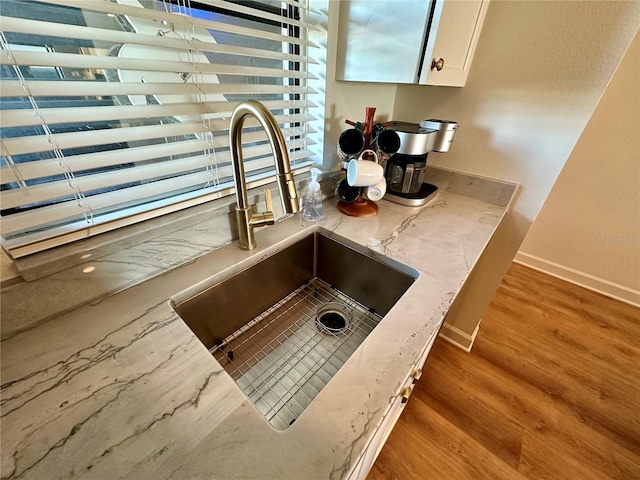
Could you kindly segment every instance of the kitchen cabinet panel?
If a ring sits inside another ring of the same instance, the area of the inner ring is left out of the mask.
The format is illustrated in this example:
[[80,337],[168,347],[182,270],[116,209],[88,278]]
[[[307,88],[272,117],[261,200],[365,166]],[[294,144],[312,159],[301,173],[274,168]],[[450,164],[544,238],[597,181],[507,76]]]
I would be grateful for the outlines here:
[[336,80],[388,83],[407,83],[448,86],[464,86],[469,72],[488,6],[490,0],[434,0],[430,1],[402,0],[372,2],[368,0],[342,0],[340,4],[340,14],[336,71]]
[[367,476],[390,434],[405,408],[414,389],[414,385],[419,379],[429,354],[437,337],[438,334],[434,335],[420,355],[411,372],[401,387],[400,392],[392,404],[381,424],[349,478],[351,480],[365,480]]
[[368,446],[348,480],[365,480],[390,434],[398,420],[406,405],[408,400],[403,398],[402,392],[407,391],[409,397],[413,389],[413,380],[409,378],[402,387],[401,392],[395,399],[377,431]]
[[422,56],[422,45],[427,34],[430,15],[434,1],[397,0],[393,1],[349,0],[340,2],[340,16],[338,36],[338,55],[336,69],[336,79],[341,80],[392,83],[412,83],[417,80]]
[[[422,84],[448,86],[464,86],[469,72],[488,6],[490,0],[468,0],[450,1],[444,0],[431,57],[429,60],[425,59],[420,82]],[[439,59],[443,60],[442,70],[437,70],[436,65]]]

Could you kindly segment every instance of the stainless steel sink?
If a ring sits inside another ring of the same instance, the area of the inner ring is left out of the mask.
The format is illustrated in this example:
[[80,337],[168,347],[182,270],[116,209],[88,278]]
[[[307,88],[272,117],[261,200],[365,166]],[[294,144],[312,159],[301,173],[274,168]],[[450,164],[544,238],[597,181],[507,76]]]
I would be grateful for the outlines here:
[[172,299],[173,308],[237,383],[241,389],[275,429],[283,430],[290,426],[418,277],[417,271],[386,258],[380,260],[316,231],[266,259],[197,293],[188,291]]

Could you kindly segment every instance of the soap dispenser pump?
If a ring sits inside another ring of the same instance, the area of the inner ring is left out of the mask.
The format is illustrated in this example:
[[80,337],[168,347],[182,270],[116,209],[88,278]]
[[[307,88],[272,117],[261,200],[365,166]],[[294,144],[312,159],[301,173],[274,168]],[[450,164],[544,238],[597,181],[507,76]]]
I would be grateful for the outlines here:
[[313,168],[310,170],[311,176],[311,180],[307,187],[306,196],[302,212],[302,219],[306,221],[315,222],[322,220],[324,217],[322,202],[322,194],[318,180],[317,181],[318,175],[322,172],[317,168]]

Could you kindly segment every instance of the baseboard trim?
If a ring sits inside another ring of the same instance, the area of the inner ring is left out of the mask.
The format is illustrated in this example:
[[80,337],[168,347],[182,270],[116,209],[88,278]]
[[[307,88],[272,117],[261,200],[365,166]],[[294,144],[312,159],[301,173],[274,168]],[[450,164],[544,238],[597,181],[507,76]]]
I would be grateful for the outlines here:
[[533,269],[590,290],[634,306],[640,307],[640,292],[623,286],[559,264],[522,252],[518,252],[513,261]]
[[444,323],[439,333],[439,337],[466,352],[470,353],[478,332],[479,330],[480,323],[479,321],[472,335],[470,335],[451,325]]

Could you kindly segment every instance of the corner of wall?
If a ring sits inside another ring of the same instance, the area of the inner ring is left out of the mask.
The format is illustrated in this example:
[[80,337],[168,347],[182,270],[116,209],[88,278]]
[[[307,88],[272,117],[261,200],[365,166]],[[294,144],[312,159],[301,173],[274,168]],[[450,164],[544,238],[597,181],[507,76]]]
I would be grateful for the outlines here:
[[632,305],[640,306],[640,192],[638,188],[640,176],[640,144],[638,137],[640,126],[640,32],[635,37],[611,78],[551,191],[529,231],[516,257],[516,261],[539,271]]
[[522,239],[521,233],[522,227],[515,212],[511,211],[504,217],[469,276],[451,305],[441,332],[442,337],[466,351],[470,350],[478,330],[482,315],[488,306],[500,283],[510,266]]
[[470,335],[446,323],[442,327],[439,333],[439,337],[466,352],[470,353],[474,342],[480,327],[480,319],[473,333]]

